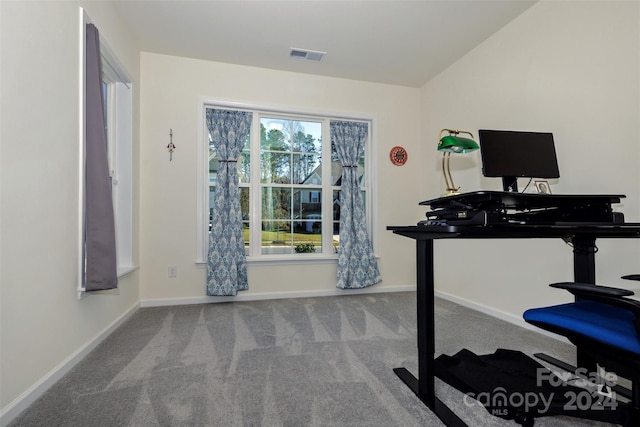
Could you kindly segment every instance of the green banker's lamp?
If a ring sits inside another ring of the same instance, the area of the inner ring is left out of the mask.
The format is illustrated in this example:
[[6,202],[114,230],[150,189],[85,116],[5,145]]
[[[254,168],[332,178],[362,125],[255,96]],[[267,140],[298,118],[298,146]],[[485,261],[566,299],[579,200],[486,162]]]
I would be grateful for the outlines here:
[[[443,174],[447,188],[444,196],[459,194],[458,191],[461,187],[455,187],[451,174],[449,165],[451,153],[467,153],[479,149],[479,145],[474,141],[472,133],[467,131],[444,129],[440,131],[438,146],[438,151],[443,152],[442,166]],[[462,133],[463,134],[467,134],[471,137],[469,138],[457,136]],[[448,135],[442,136],[443,132],[448,132]]]

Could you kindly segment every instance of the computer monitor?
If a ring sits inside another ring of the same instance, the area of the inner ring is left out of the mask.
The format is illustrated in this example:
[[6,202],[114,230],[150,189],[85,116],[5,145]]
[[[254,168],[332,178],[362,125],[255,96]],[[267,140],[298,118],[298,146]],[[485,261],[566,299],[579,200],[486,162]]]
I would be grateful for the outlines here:
[[479,130],[479,136],[483,175],[487,177],[502,177],[504,191],[518,192],[517,177],[542,178],[559,178],[559,171],[552,133],[495,130]]

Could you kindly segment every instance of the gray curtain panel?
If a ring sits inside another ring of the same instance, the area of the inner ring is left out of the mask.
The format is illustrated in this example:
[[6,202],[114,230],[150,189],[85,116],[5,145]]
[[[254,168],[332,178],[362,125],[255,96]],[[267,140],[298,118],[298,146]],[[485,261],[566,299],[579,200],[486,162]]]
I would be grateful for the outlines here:
[[337,287],[345,289],[364,288],[380,282],[381,278],[367,231],[364,204],[361,193],[357,170],[359,157],[363,150],[368,133],[368,125],[364,123],[341,121],[332,121],[330,124],[331,142],[335,147],[339,158],[343,166],[340,196],[340,245],[338,257]]
[[117,287],[117,269],[115,225],[111,185],[108,164],[108,154],[103,109],[100,44],[98,29],[92,24],[86,24],[85,81],[85,192],[84,196],[85,206],[85,242],[84,246],[85,264],[85,286],[87,291],[112,289]]
[[251,129],[252,114],[248,112],[207,109],[206,119],[212,142],[216,150],[219,162],[214,198],[211,229],[209,240],[207,279],[207,296],[232,296],[248,288],[239,186],[237,171],[237,162]]

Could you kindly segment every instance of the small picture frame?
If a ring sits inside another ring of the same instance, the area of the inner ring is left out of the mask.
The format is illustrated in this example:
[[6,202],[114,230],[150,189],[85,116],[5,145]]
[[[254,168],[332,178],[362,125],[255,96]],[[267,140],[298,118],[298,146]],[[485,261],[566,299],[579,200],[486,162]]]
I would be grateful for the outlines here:
[[534,184],[537,191],[537,193],[544,194],[552,194],[548,181],[544,180],[534,180]]

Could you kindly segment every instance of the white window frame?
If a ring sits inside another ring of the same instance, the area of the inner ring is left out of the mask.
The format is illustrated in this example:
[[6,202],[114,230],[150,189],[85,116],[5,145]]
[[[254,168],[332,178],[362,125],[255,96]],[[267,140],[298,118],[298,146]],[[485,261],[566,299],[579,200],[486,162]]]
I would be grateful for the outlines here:
[[[365,184],[362,188],[366,191],[367,228],[375,251],[376,246],[375,223],[375,213],[372,209],[376,185],[373,167],[375,163],[375,117],[365,114],[356,115],[332,112],[266,106],[214,100],[201,97],[198,101],[198,135],[196,172],[197,176],[196,253],[196,265],[206,266],[208,250],[209,206],[209,148],[208,131],[205,117],[206,109],[212,108],[249,111],[254,114],[280,117],[288,119],[316,121],[320,119],[324,121],[322,132],[325,142],[330,140],[330,120],[345,120],[369,123],[369,143],[365,150]],[[261,240],[260,233],[252,232],[250,236],[250,247],[253,252],[247,256],[247,263],[272,263],[276,264],[337,262],[337,254],[333,253],[301,254],[265,255],[260,254]],[[253,192],[260,188],[259,169],[260,147],[251,147],[251,184],[249,185]],[[250,210],[250,228],[254,230],[261,229],[261,216],[254,213],[261,211],[256,201],[260,198],[252,195]],[[324,187],[322,193],[323,207],[332,205],[333,190],[339,187]],[[327,230],[333,227],[333,216],[323,214],[322,229]],[[323,248],[328,248],[332,246],[331,236],[326,233],[323,237]],[[259,120],[254,120],[251,135],[260,135]],[[324,161],[323,166],[323,176],[330,176],[331,163]],[[323,148],[323,157],[327,159],[330,155],[330,143],[324,143]]]
[[[109,161],[109,168],[112,181],[112,189],[116,234],[117,272],[119,279],[137,269],[133,260],[133,94],[133,85],[129,75],[105,40],[101,35],[100,47],[102,66],[102,80],[108,84],[107,93],[107,118]],[[84,238],[84,203],[85,147],[85,48],[86,24],[93,23],[84,10],[80,7],[80,22],[79,41],[80,49],[79,90],[80,98],[79,145],[79,255],[80,253],[78,288],[79,298],[85,294],[85,286],[83,282],[84,260],[83,252]]]

